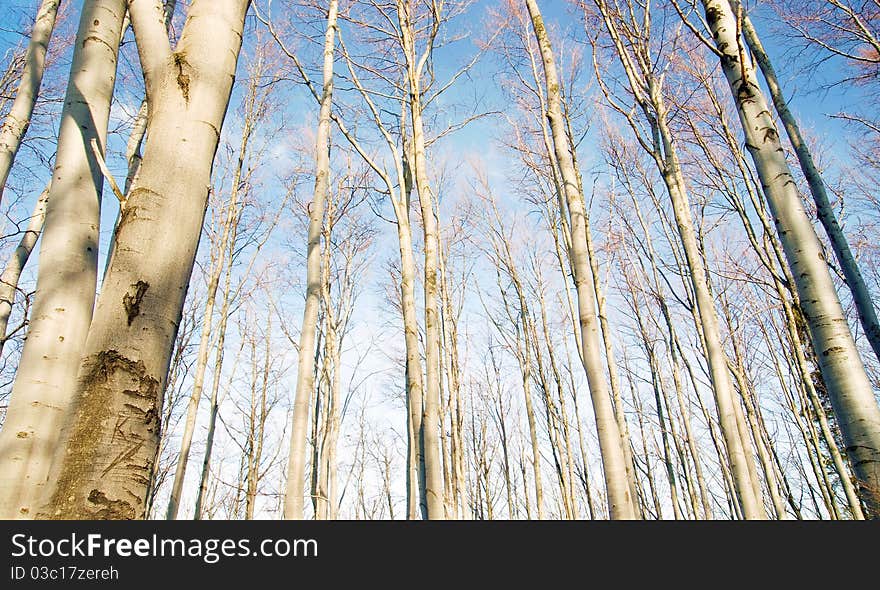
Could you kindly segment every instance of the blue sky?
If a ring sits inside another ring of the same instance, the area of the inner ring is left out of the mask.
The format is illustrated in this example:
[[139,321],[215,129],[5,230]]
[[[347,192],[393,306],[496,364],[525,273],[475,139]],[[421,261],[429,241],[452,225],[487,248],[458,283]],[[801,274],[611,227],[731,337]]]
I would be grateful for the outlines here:
[[[845,147],[839,135],[841,123],[827,119],[826,115],[850,108],[862,108],[867,91],[844,91],[840,86],[823,91],[815,90],[817,83],[834,80],[838,75],[839,62],[832,60],[813,72],[813,80],[787,75],[790,70],[780,67],[787,94],[806,129],[811,130],[826,144],[835,147]],[[480,157],[490,170],[490,179],[498,192],[497,197],[521,214],[527,209],[505,186],[506,175],[512,164],[510,155],[499,146],[497,139],[508,133],[503,120],[497,117],[489,117],[474,123],[438,144],[434,156],[466,177],[469,157]],[[467,103],[475,94],[484,97],[483,109],[503,111],[509,109],[502,89],[498,87],[497,62],[488,54],[475,68],[469,78],[465,79],[443,99],[447,103]],[[290,137],[279,139],[273,167],[283,168],[284,149],[307,137],[301,130],[313,126],[315,118],[314,101],[301,89],[291,84],[289,95],[279,109],[290,125]],[[383,338],[376,343],[377,353],[392,352],[400,344],[395,334],[380,334],[383,321],[392,316],[378,288],[371,287],[365,292],[359,305],[368,315],[368,321],[358,325],[355,340],[367,341]],[[0,5],[7,16],[0,30],[0,57],[23,41],[21,23],[27,20],[37,4],[36,0],[0,0]],[[581,39],[583,34],[581,21],[573,14],[568,2],[553,0],[542,2],[545,19],[555,31]],[[139,103],[137,73],[130,63],[124,70],[129,79],[111,116],[112,122],[119,126]],[[438,53],[438,73],[449,75],[455,65],[466,61],[476,49],[471,41],[465,39]],[[387,223],[379,221],[378,225],[383,237],[371,274],[365,281],[375,282],[382,279],[384,261],[395,256],[394,231]],[[474,35],[483,35],[487,28],[484,13],[496,3],[479,1],[457,27]],[[117,178],[124,177],[124,166],[119,156],[127,136],[127,130],[123,129],[110,141],[110,167]],[[116,212],[116,205],[109,191],[105,191],[102,237],[102,252],[105,248]],[[582,147],[581,163],[586,177],[601,156],[594,152],[595,143],[590,137]],[[775,36],[764,34],[770,57],[790,55],[790,49]],[[773,29],[769,13],[759,11],[755,20],[761,34]],[[385,381],[399,387],[399,375],[392,374],[395,379],[378,380],[371,390],[374,398],[381,398]],[[229,139],[238,134],[232,105],[224,132]],[[388,370],[388,358],[377,354],[368,368]],[[468,189],[462,181],[450,191],[453,199]],[[61,62],[54,69],[54,74],[65,75],[69,63]],[[75,0],[67,9],[72,15],[81,2]],[[68,22],[64,30],[69,33],[75,29],[75,22]],[[286,294],[293,302],[300,297],[299,292]],[[380,412],[382,416],[398,417],[394,412]],[[278,189],[271,180],[266,183],[273,190]],[[30,202],[22,203],[22,210],[30,208]],[[389,424],[399,428],[399,423],[388,419]],[[486,326],[481,325],[469,327],[478,331]],[[32,263],[29,268],[32,273],[36,266]],[[843,150],[841,160],[847,159]],[[233,97],[233,106],[239,95]]]

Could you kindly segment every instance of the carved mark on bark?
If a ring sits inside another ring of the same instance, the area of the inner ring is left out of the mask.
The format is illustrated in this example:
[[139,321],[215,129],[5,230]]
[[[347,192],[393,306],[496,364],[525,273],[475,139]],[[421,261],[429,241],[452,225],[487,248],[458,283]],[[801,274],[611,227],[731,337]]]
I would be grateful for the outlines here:
[[143,281],[139,281],[131,286],[135,289],[133,293],[126,293],[123,297],[123,305],[126,311],[127,317],[127,324],[130,326],[135,318],[140,314],[140,304],[145,294],[149,288],[149,283]]
[[[129,424],[123,438],[134,443],[109,462],[112,468],[125,461],[123,476],[136,483],[143,482],[150,472],[152,466],[133,463],[127,460],[138,455],[139,448],[158,441],[145,439],[141,432],[152,433],[158,431],[158,414],[156,409],[160,402],[161,389],[159,381],[148,374],[146,365],[141,361],[134,361],[113,350],[106,350],[83,358],[82,374],[78,387],[80,394],[75,420],[68,438],[68,448],[52,496],[45,513],[37,514],[40,518],[87,519],[126,519],[142,517],[143,507],[139,505],[146,493],[146,485],[141,496],[135,495],[140,489],[126,490],[133,497],[132,501],[109,499],[105,492],[94,488],[101,479],[101,474],[95,468],[97,462],[103,464],[107,435],[116,434],[108,432],[108,421],[116,417],[115,430]],[[115,395],[120,391],[133,402],[124,404],[121,411]],[[139,418],[145,426],[143,431],[137,423]]]
[[144,441],[140,441],[120,452],[116,457],[101,473],[101,477],[105,477],[111,470],[123,461],[126,461],[136,455],[136,454],[144,444]]

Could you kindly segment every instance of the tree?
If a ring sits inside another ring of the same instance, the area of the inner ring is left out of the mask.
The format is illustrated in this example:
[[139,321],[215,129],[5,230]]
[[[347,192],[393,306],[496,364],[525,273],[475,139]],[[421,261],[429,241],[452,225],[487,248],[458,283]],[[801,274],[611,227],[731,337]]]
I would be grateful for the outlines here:
[[[306,265],[307,279],[306,296],[299,342],[299,359],[291,429],[291,443],[288,464],[287,490],[285,497],[285,517],[291,519],[303,519],[304,481],[306,457],[307,423],[309,412],[309,403],[314,387],[314,351],[318,314],[322,292],[322,256],[321,241],[324,224],[325,206],[328,197],[330,180],[331,116],[333,93],[336,34],[338,11],[338,0],[330,0],[327,11],[327,21],[323,53],[323,78],[315,152],[315,176],[314,195],[310,208],[307,242],[308,248]],[[326,249],[330,249],[330,244],[324,244]]]
[[51,38],[61,0],[42,0],[38,10],[24,59],[25,62],[12,106],[6,115],[0,128],[0,199],[1,199],[14,161],[22,141],[27,131],[42,82],[48,45]]
[[643,115],[649,135],[642,136],[633,115],[617,104],[600,77],[600,82],[610,103],[625,116],[639,143],[655,163],[672,203],[676,227],[684,253],[696,307],[695,317],[710,370],[712,386],[738,499],[746,518],[759,519],[766,517],[761,499],[761,487],[754,474],[751,442],[745,431],[728,369],[728,360],[722,344],[718,318],[699,246],[692,215],[687,186],[675,138],[669,124],[669,109],[663,91],[664,76],[657,73],[650,45],[651,21],[646,9],[643,27],[633,28],[635,17],[624,23],[622,14],[635,14],[635,8],[615,14],[603,0],[594,0],[622,67],[635,103]]
[[770,58],[766,52],[749,17],[742,15],[742,29],[745,40],[768,85],[774,106],[786,131],[790,142],[793,147],[817,208],[817,215],[825,230],[850,291],[866,336],[872,347],[875,355],[880,360],[880,326],[870,293],[850,247],[849,241],[843,231],[831,205],[826,186],[814,161],[812,154],[803,137],[798,124],[788,105]]
[[[147,128],[148,138],[141,168],[128,196],[116,232],[116,246],[106,274],[82,356],[73,403],[53,471],[54,486],[42,514],[49,518],[88,518],[109,519],[142,518],[158,443],[159,417],[164,386],[203,219],[212,165],[236,67],[249,0],[224,0],[220,2],[195,1],[190,7],[186,24],[174,51],[168,41],[162,3],[128,2],[143,69],[150,111]],[[121,451],[111,440],[120,435],[125,442]]]
[[0,452],[4,465],[0,479],[0,515],[8,518],[31,517],[35,514],[47,479],[53,455],[59,447],[61,425],[68,415],[80,357],[92,317],[97,277],[98,233],[101,193],[104,179],[99,164],[106,142],[107,127],[116,74],[117,54],[125,10],[124,0],[87,0],[83,5],[60,126],[54,170],[49,192],[41,244],[37,289],[26,342],[18,368],[7,420],[0,435]]
[[19,243],[0,277],[0,354],[2,354],[4,345],[11,335],[7,333],[8,324],[15,300],[19,279],[42,231],[46,215],[46,211],[49,194],[49,186],[38,198],[26,229],[23,233]]
[[[221,279],[229,267],[236,250],[235,244],[244,206],[242,202],[250,182],[250,177],[255,167],[245,165],[251,158],[253,136],[267,116],[268,100],[272,85],[266,84],[267,64],[269,57],[259,52],[249,70],[240,142],[231,181],[229,201],[223,209],[224,217],[221,222],[216,242],[212,244],[211,260],[198,355],[182,440],[166,516],[170,519],[176,519],[199,405],[202,396],[210,352],[216,331],[213,325],[218,291]],[[221,300],[221,308],[226,307],[226,298]]]
[[859,493],[873,518],[880,518],[880,410],[842,309],[817,237],[804,209],[780,144],[780,137],[750,60],[743,50],[738,17],[727,0],[701,0],[714,41],[715,53],[719,58],[735,102],[748,148],[768,199],[782,244],[796,284],[802,308],[810,330],[810,335],[829,394],[860,484]]
[[580,322],[584,367],[589,383],[601,448],[610,515],[615,519],[631,519],[637,517],[626,475],[626,464],[617,421],[615,417],[605,377],[605,372],[599,352],[600,348],[597,319],[594,281],[587,251],[587,226],[584,199],[578,189],[577,174],[574,168],[564,124],[561,106],[560,87],[551,45],[541,14],[535,0],[526,0],[542,59],[547,87],[548,115],[556,158],[558,162],[571,228],[571,243],[569,251],[578,297],[578,314]]

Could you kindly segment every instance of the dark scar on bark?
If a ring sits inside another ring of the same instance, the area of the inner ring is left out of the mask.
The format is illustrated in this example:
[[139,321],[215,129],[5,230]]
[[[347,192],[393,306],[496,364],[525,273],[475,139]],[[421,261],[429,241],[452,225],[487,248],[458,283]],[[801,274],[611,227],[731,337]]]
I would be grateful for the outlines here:
[[131,286],[135,289],[133,293],[127,293],[123,298],[123,305],[126,311],[127,317],[127,324],[130,326],[135,318],[140,314],[140,304],[149,287],[149,283],[143,281],[139,281]]

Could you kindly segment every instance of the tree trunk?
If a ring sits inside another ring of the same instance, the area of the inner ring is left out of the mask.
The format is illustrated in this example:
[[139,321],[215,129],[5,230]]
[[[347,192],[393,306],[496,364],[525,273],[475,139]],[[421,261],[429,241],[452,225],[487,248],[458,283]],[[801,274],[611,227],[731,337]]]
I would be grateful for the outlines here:
[[403,48],[406,58],[409,89],[409,106],[412,129],[412,160],[416,190],[421,208],[424,237],[424,303],[425,325],[425,382],[422,427],[425,469],[425,491],[428,519],[445,519],[444,492],[440,430],[440,342],[438,269],[439,265],[439,244],[438,225],[434,207],[434,198],[428,177],[422,108],[422,96],[421,81],[423,62],[417,63],[415,50],[414,31],[409,5],[398,0],[397,11]]
[[13,163],[29,126],[42,81],[48,45],[55,25],[57,13],[61,0],[42,0],[31,32],[20,82],[15,94],[15,99],[0,128],[0,200],[1,200]]
[[[132,184],[139,169],[142,158],[142,148],[147,128],[149,109],[145,96],[142,100],[133,124],[126,147],[125,155],[127,164],[127,171],[123,191],[123,195],[128,195]],[[105,262],[104,275],[106,275],[115,245],[115,230],[119,222],[122,212],[121,205],[113,224]],[[178,0],[164,0],[164,20],[166,29],[170,28]],[[121,43],[128,27],[129,17],[127,13],[122,30]]]
[[850,291],[863,328],[876,356],[880,361],[880,325],[871,296],[849,244],[831,205],[824,182],[814,161],[810,150],[801,134],[797,121],[790,110],[772,64],[748,16],[742,18],[742,27],[745,39],[766,81],[776,110],[791,142],[817,208],[817,215],[824,228]]
[[284,516],[288,519],[303,519],[303,515],[307,430],[309,410],[309,400],[314,389],[314,356],[317,319],[321,296],[321,239],[325,205],[329,190],[330,174],[330,144],[335,40],[338,0],[330,0],[323,54],[323,90],[321,98],[316,149],[316,175],[314,197],[311,205],[308,231],[307,274],[307,291],[300,340],[300,348],[291,429],[290,453],[288,461]]
[[120,32],[125,11],[125,0],[87,0],[83,6],[60,125],[54,171],[49,193],[39,259],[37,289],[25,346],[19,363],[6,422],[0,436],[0,457],[4,458],[0,478],[0,518],[32,518],[39,506],[53,456],[58,446],[61,426],[67,414],[93,310],[97,277],[98,233],[103,178],[91,146],[92,139],[104,150],[111,101],[115,80]]
[[0,356],[2,356],[3,348],[8,338],[7,331],[9,319],[12,311],[19,280],[23,270],[42,231],[45,219],[50,187],[47,186],[38,198],[27,228],[23,234],[17,247],[0,277]]
[[728,360],[722,344],[715,305],[709,288],[707,274],[698,244],[685,183],[673,138],[668,126],[665,104],[656,87],[652,82],[651,87],[652,100],[657,111],[657,126],[665,154],[665,163],[661,172],[673,205],[673,211],[688,269],[695,301],[694,318],[701,335],[716,401],[721,431],[728,453],[728,458],[738,500],[746,519],[762,519],[766,517],[752,466],[753,460],[749,440],[741,426],[737,410],[738,406],[728,370]]
[[187,409],[186,419],[165,519],[172,520],[177,518],[186,471],[209,359],[214,332],[213,323],[217,292],[221,278],[227,266],[227,254],[231,258],[235,250],[230,244],[235,238],[242,211],[240,200],[242,189],[242,178],[246,174],[245,165],[250,140],[257,124],[258,112],[263,109],[258,96],[258,72],[261,68],[262,58],[258,58],[257,71],[253,72],[245,103],[244,125],[238,151],[237,163],[232,178],[230,198],[226,208],[216,252],[210,267],[202,326],[192,389]]
[[398,243],[401,260],[401,303],[403,320],[406,362],[406,381],[408,420],[408,430],[407,463],[408,467],[407,488],[408,518],[413,520],[419,516],[427,519],[425,461],[423,439],[423,380],[421,358],[419,347],[419,332],[415,298],[416,273],[408,208],[407,203],[408,199],[404,197],[403,202],[394,202],[397,223]]
[[819,241],[803,207],[780,143],[780,138],[750,61],[739,43],[737,20],[727,0],[701,0],[721,59],[721,63],[735,101],[748,148],[762,182],[797,289],[821,371],[859,482],[859,495],[867,506],[869,518],[880,518],[880,411],[833,284]]
[[613,519],[634,519],[636,515],[626,472],[626,463],[619,430],[605,378],[605,371],[599,353],[601,346],[599,339],[594,285],[586,245],[586,215],[585,206],[577,187],[577,180],[562,117],[560,90],[552,48],[536,0],[526,0],[527,6],[543,61],[548,97],[548,115],[554,148],[559,166],[570,216],[572,241],[570,252],[574,277],[577,288],[581,338],[584,353],[582,358],[590,389],[596,420],[608,496],[609,516]]
[[73,410],[63,434],[66,445],[60,449],[53,471],[54,489],[43,511],[47,518],[115,519],[144,518],[144,503],[157,449],[160,424],[158,419],[169,362],[195,257],[206,206],[212,166],[234,78],[248,0],[193,1],[176,51],[172,52],[163,21],[161,4],[129,3],[150,104],[149,137],[141,166],[117,228],[117,246],[110,264],[82,356]]

